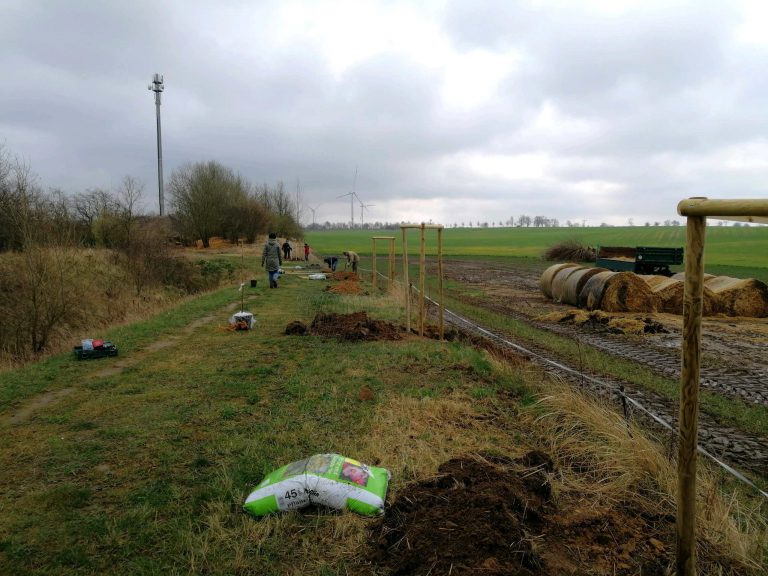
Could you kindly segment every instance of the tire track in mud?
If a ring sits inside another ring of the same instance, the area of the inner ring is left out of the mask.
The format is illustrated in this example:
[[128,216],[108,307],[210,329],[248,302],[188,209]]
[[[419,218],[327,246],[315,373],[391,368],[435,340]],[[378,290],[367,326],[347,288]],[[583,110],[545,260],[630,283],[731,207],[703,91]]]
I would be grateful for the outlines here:
[[[655,373],[678,381],[681,377],[679,347],[674,351],[661,349],[642,341],[629,342],[612,338],[610,334],[603,335],[587,333],[562,325],[541,323],[517,313],[506,311],[505,313],[534,327],[574,339],[617,357],[643,365]],[[713,368],[702,365],[700,373],[700,384],[702,388],[709,389],[728,397],[763,406],[768,407],[768,390],[765,383],[766,379],[764,375],[731,368]]]
[[[752,435],[738,429],[718,423],[714,418],[702,412],[699,416],[699,444],[714,456],[738,469],[750,471],[768,479],[768,438]],[[528,359],[553,374],[585,389],[596,396],[607,400],[620,407],[621,403],[620,391],[642,404],[645,408],[676,428],[677,424],[678,408],[677,403],[654,392],[639,388],[628,382],[584,371],[585,375],[592,378],[581,378],[567,371],[560,370],[532,355],[528,355]],[[490,330],[449,312],[445,317],[447,323],[478,336],[494,341],[498,345],[511,348],[505,341],[514,342],[514,337],[503,333]],[[666,437],[671,453],[675,453],[675,437],[666,429],[639,410],[633,411],[630,404],[629,413],[660,434],[660,438]],[[526,343],[520,345],[534,354],[549,359],[553,354],[549,351],[532,344]],[[581,371],[558,358],[557,362],[577,372]]]

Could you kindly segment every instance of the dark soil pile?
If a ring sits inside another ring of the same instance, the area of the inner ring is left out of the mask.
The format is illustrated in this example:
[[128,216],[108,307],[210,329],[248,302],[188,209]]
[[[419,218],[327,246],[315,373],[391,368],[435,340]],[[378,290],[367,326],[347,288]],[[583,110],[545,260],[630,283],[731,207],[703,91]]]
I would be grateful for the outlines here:
[[333,336],[345,340],[364,340],[368,341],[377,340],[397,340],[402,338],[397,326],[389,322],[370,319],[365,311],[348,314],[324,313],[320,312],[314,318],[310,327],[311,334],[325,336]]
[[357,273],[346,271],[336,271],[331,274],[330,277],[331,280],[344,281],[359,281],[359,277]]
[[300,321],[296,320],[291,322],[286,326],[285,333],[287,335],[303,335],[307,334],[309,330],[307,325]]
[[482,459],[459,458],[444,462],[435,478],[403,488],[383,519],[372,526],[373,544],[370,559],[374,566],[383,568],[394,576],[437,574],[468,575],[621,574],[661,575],[672,560],[666,542],[672,542],[674,517],[653,517],[623,509],[604,509],[585,501],[569,510],[558,510],[549,500],[551,490],[547,474],[553,468],[546,454],[534,451],[517,461],[486,457]]

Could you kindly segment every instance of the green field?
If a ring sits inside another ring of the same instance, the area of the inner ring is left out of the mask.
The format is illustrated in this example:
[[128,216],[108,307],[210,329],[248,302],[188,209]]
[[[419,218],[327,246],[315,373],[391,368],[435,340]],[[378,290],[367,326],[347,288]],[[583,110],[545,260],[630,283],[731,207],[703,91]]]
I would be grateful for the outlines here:
[[[446,258],[479,257],[496,257],[539,258],[548,247],[566,240],[576,240],[589,246],[640,246],[685,247],[686,226],[674,227],[607,227],[583,228],[446,228],[443,233],[443,251]],[[709,273],[746,278],[753,277],[768,282],[768,226],[738,227],[710,226],[707,231],[705,254],[705,267]],[[337,230],[326,232],[308,232],[306,238],[315,253],[321,255],[341,254],[344,250],[353,250],[364,256],[372,253],[372,236],[395,236],[396,253],[401,253],[402,233],[398,230]],[[419,230],[409,230],[408,235],[408,252],[415,255],[419,249]],[[426,230],[426,249],[429,256],[436,253],[436,230]],[[380,257],[387,253],[387,241],[377,241],[376,253]]]

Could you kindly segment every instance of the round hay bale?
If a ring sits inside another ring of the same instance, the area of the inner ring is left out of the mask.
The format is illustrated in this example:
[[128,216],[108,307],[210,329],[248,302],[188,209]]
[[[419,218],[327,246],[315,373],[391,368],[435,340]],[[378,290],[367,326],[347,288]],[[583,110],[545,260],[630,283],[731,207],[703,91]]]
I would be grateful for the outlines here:
[[[660,312],[672,313],[681,315],[683,312],[684,290],[684,281],[671,277],[652,275],[641,275],[642,280],[646,282],[657,299],[657,310]],[[703,315],[707,316],[716,314],[719,310],[718,297],[710,290],[705,286],[703,290]]]
[[630,272],[619,272],[606,279],[605,286],[600,303],[600,309],[609,312],[653,312],[657,309],[656,299],[650,288],[637,274]]
[[539,282],[540,289],[548,298],[552,298],[552,281],[555,275],[560,271],[566,268],[577,267],[580,265],[573,263],[562,263],[560,264],[556,264],[548,268],[543,272]]
[[571,267],[564,268],[557,272],[552,279],[551,286],[552,299],[556,302],[562,302],[563,291],[568,278],[575,273],[585,269],[581,266]]
[[607,284],[608,280],[618,272],[604,271],[591,276],[584,285],[578,296],[578,304],[579,308],[584,308],[588,310],[593,310],[600,309],[601,303]]
[[768,317],[768,284],[756,279],[741,279],[722,276],[705,280],[705,290],[711,290],[716,296],[718,300],[718,311],[729,316],[762,317]]
[[595,267],[597,268],[583,268],[576,270],[571,274],[567,278],[562,289],[562,293],[560,299],[561,302],[574,306],[578,306],[579,295],[587,282],[590,278],[598,274],[607,270],[603,268]]
[[640,277],[649,287],[656,298],[658,311],[676,314],[682,314],[683,304],[684,282],[673,277],[669,277],[656,275],[641,275]]
[[[685,276],[685,272],[679,272],[672,275],[671,278],[682,281],[684,281]],[[715,277],[715,275],[707,273],[704,273],[704,281],[706,282],[707,280]]]
[[[682,314],[685,297],[685,272],[679,272],[670,277],[662,276],[646,276],[642,277],[648,284],[653,292],[657,296],[659,307],[659,312],[668,312],[672,314]],[[705,284],[702,305],[702,315],[707,316],[713,316],[720,312],[720,298],[711,290]],[[704,283],[710,278],[717,278],[712,274],[704,274]]]

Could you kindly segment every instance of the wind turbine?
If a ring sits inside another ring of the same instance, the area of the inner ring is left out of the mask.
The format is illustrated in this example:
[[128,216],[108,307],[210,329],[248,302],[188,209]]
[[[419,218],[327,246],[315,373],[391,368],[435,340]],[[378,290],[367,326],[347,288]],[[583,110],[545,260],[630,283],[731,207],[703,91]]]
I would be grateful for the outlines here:
[[364,222],[363,215],[363,211],[369,207],[372,207],[376,205],[372,204],[364,204],[361,200],[360,204],[361,214],[361,219],[360,217],[361,223],[361,227],[363,226]]
[[339,198],[344,198],[342,197],[350,196],[351,208],[351,223],[353,228],[354,226],[354,199],[356,195],[355,195],[354,191],[346,194],[343,194],[339,196],[336,197]]
[[315,213],[318,208],[323,204],[321,203],[314,207],[309,207],[309,209],[312,213],[312,225],[314,228],[315,222]]
[[356,165],[354,177],[352,191],[346,194],[343,194],[337,197],[338,198],[347,197],[345,196],[350,196],[351,216],[351,227],[354,228],[354,200],[357,196],[355,190],[357,174],[358,170]]

